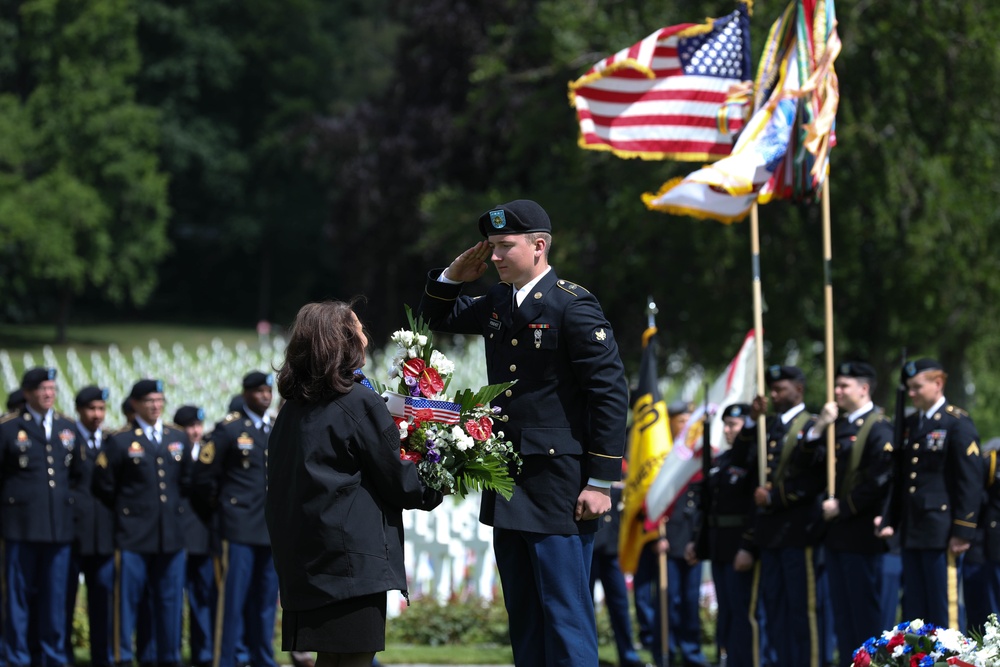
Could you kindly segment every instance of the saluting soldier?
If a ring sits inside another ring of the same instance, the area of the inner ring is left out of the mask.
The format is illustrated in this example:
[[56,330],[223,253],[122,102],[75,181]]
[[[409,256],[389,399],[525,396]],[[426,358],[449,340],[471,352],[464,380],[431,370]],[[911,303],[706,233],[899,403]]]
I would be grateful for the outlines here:
[[976,530],[983,486],[978,433],[972,420],[966,412],[948,403],[943,393],[947,375],[936,360],[924,358],[905,364],[903,371],[911,401],[916,410],[904,422],[903,440],[897,455],[898,479],[881,536],[901,533],[904,589],[902,604],[903,618],[919,618],[937,625],[959,629],[958,594],[962,556],[968,550]]
[[108,389],[95,386],[87,386],[80,390],[74,399],[77,415],[78,448],[82,475],[73,490],[75,531],[68,584],[67,609],[67,658],[72,658],[70,635],[80,573],[85,580],[91,664],[95,667],[107,667],[112,664],[111,631],[114,572],[114,517],[110,509],[92,494],[92,484],[94,467],[105,436],[103,429],[107,406]]
[[[524,460],[509,501],[490,491],[483,491],[480,521],[494,527],[494,548],[508,613],[514,660],[519,665],[596,665],[598,661],[595,615],[590,597],[580,593],[587,590],[597,519],[610,509],[610,484],[620,479],[626,429],[627,387],[613,332],[596,298],[581,286],[559,278],[548,263],[552,227],[546,211],[533,200],[516,200],[487,211],[479,219],[479,231],[485,239],[463,253],[444,271],[431,272],[419,309],[437,331],[483,335],[490,383],[518,382],[495,401],[508,420],[501,428]],[[501,281],[480,298],[460,295],[461,283],[476,280],[486,272],[488,258],[496,266]]]
[[[35,367],[22,376],[21,388],[26,402],[24,406],[0,419],[0,522],[4,539],[2,547],[3,632],[6,663],[9,667],[26,667],[40,659],[47,664],[66,665],[66,601],[73,528],[73,498],[70,488],[79,478],[78,436],[73,421],[53,410],[57,390],[55,369]],[[36,638],[41,655],[34,659],[28,637]]]
[[[759,588],[769,630],[768,641],[780,664],[818,667],[824,655],[824,601],[821,596],[820,543],[822,525],[820,495],[825,485],[824,468],[814,445],[804,437],[816,420],[806,409],[803,401],[805,376],[797,366],[775,366],[768,367],[765,378],[777,415],[766,419],[766,484],[755,489],[754,498],[757,508],[753,535],[760,552],[761,565]],[[754,398],[751,414],[754,424],[748,423],[738,437],[757,445],[757,422],[765,413],[768,401],[762,396]]]
[[[190,659],[192,667],[206,667],[212,663],[213,651],[214,620],[217,601],[217,592],[213,554],[214,538],[214,514],[206,502],[195,493],[185,499],[186,505],[184,526],[186,561],[185,572],[185,589],[187,593]],[[175,412],[174,422],[183,429],[192,445],[190,456],[193,463],[198,460],[204,434],[204,411],[200,406],[184,405]]]
[[178,665],[180,661],[181,625],[184,573],[183,496],[189,490],[191,469],[190,444],[184,431],[162,420],[165,399],[161,380],[142,379],[133,386],[129,396],[135,415],[131,423],[105,440],[94,470],[94,492],[113,509],[115,520],[115,585],[121,594],[114,610],[113,654],[115,661],[128,663],[133,660],[132,639],[136,628],[144,591],[148,592],[153,636],[147,641],[155,641],[155,651],[148,651],[145,644],[136,646],[139,657],[155,653],[158,665]]
[[725,407],[722,413],[723,433],[729,448],[718,455],[709,473],[709,507],[702,509],[708,513],[708,557],[712,562],[712,573],[718,605],[717,624],[717,637],[719,648],[725,650],[727,667],[754,667],[759,663],[755,656],[760,654],[760,635],[756,617],[756,599],[753,595],[753,570],[757,557],[752,535],[756,462],[754,443],[737,438],[750,412],[749,404],[734,403]]
[[255,667],[275,667],[272,644],[278,594],[278,585],[264,513],[268,436],[271,426],[268,410],[272,400],[273,375],[254,371],[243,378],[242,408],[226,417],[201,449],[194,473],[194,486],[197,494],[214,505],[218,514],[221,543],[220,576],[215,642],[215,667],[236,667],[237,647],[241,638],[245,641],[251,665]]
[[826,428],[832,424],[834,428],[837,484],[835,498],[828,498],[821,504],[828,531],[824,539],[826,566],[840,667],[850,667],[854,650],[882,625],[881,593],[882,561],[888,545],[876,536],[872,529],[885,504],[893,469],[893,430],[891,424],[875,406],[871,398],[875,385],[875,369],[869,364],[853,360],[837,366],[834,388],[834,401],[826,404],[808,437],[817,441],[822,460],[826,451]]

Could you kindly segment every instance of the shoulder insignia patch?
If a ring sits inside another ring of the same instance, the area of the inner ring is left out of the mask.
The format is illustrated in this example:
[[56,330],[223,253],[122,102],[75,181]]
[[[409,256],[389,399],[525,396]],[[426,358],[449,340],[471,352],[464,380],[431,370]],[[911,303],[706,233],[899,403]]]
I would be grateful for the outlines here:
[[15,411],[16,412],[11,412],[4,415],[0,418],[0,424],[9,422],[10,421],[17,417],[19,413]]
[[111,432],[109,435],[113,436],[129,431],[132,425],[127,424]]
[[208,465],[213,463],[215,455],[215,449],[214,442],[209,442],[200,448],[199,457],[199,462]]
[[884,452],[888,452],[890,453],[894,451],[893,446],[891,442],[886,442],[884,446],[883,445],[883,450]]
[[163,422],[163,427],[165,428],[169,428],[177,431],[181,431],[182,427],[174,423],[170,422]]
[[945,411],[953,415],[961,417],[968,417],[968,413],[964,410],[953,405],[946,405]]
[[96,461],[96,465],[105,470],[108,466],[108,462],[106,454],[103,450],[98,455]]
[[977,443],[974,440],[968,447],[966,451],[966,456],[973,456],[971,455],[979,456],[980,450]]
[[564,280],[557,281],[557,286],[567,292],[574,295],[574,296],[578,296],[579,291],[590,293],[586,289],[574,283]]
[[595,331],[594,337],[595,335],[596,340],[601,341],[605,341],[607,338],[607,334],[604,328],[600,328]]
[[226,415],[223,421],[224,424],[227,424],[237,420],[241,419],[242,416],[240,412],[235,411]]

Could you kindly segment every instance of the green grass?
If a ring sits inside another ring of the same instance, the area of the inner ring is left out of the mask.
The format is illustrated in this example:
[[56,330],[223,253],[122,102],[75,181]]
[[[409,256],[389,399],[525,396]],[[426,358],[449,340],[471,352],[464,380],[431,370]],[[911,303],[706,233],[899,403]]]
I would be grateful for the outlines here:
[[57,354],[65,354],[65,348],[71,346],[76,347],[78,351],[105,350],[112,343],[125,350],[134,347],[146,347],[151,339],[157,339],[162,347],[167,347],[179,342],[187,348],[210,344],[214,338],[218,338],[229,347],[242,340],[248,344],[257,342],[256,329],[249,327],[244,329],[187,324],[155,323],[82,325],[69,327],[67,334],[67,342],[62,345],[55,345],[55,328],[50,325],[22,325],[0,324],[0,349],[5,349],[11,354],[29,352],[39,355],[45,345],[52,346]]

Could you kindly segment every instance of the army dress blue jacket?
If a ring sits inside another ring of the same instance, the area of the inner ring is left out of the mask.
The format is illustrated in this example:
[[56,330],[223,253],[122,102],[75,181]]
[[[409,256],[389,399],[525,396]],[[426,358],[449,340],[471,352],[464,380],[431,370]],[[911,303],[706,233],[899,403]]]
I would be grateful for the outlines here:
[[75,500],[71,492],[71,486],[77,483],[80,475],[78,434],[74,422],[57,412],[53,412],[50,438],[46,439],[43,426],[31,414],[25,406],[0,418],[0,522],[3,538],[9,541],[68,544],[73,541],[73,507]]
[[888,519],[900,534],[903,548],[945,550],[951,536],[970,541],[974,540],[982,496],[983,480],[978,431],[966,412],[950,404],[945,404],[928,419],[922,419],[918,411],[905,419],[903,439],[897,455],[898,473]]
[[627,388],[623,367],[612,330],[596,298],[581,286],[558,278],[551,268],[516,310],[512,310],[512,285],[502,282],[492,286],[484,297],[461,296],[461,286],[435,280],[442,270],[431,271],[419,309],[435,331],[483,335],[490,384],[516,381],[515,385],[493,401],[507,421],[495,421],[494,431],[502,431],[524,461],[520,473],[514,472],[515,489],[510,501],[491,491],[483,491],[480,520],[495,527],[549,534],[577,534],[597,531],[598,520],[574,521],[575,501],[590,478],[611,481],[619,481],[626,434]]
[[236,543],[263,547],[270,543],[264,514],[268,449],[268,435],[257,429],[249,416],[243,410],[229,413],[200,448],[198,459],[194,466],[193,481],[193,492],[201,501],[214,509],[217,515],[219,535],[221,539]]
[[754,513],[753,493],[757,485],[756,445],[743,440],[737,440],[732,448],[721,453],[710,470],[708,480],[709,498],[702,497],[703,512],[708,511],[708,558],[715,563],[722,565],[732,564],[739,549],[756,550],[752,532]]
[[145,554],[174,553],[184,548],[183,518],[186,508],[181,497],[189,492],[192,466],[189,441],[184,431],[175,425],[164,423],[160,445],[149,441],[140,427],[133,422],[104,441],[96,462],[93,483],[94,493],[113,509],[115,518],[115,548]]
[[[77,428],[78,438],[78,448],[81,474],[72,491],[74,499],[74,522],[75,542],[79,554],[85,556],[101,555],[110,557],[114,552],[114,516],[112,510],[94,495],[92,490],[94,469],[100,448],[91,449],[85,436]],[[106,430],[102,435],[105,440],[108,436]]]

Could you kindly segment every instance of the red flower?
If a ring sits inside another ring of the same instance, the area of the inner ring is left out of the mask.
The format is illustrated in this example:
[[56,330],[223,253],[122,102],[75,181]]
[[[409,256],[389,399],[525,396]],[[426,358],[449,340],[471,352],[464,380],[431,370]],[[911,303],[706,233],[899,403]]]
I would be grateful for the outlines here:
[[418,425],[424,422],[430,421],[434,421],[434,415],[433,410],[429,409],[419,409],[415,411],[414,417],[415,421]]
[[479,422],[482,427],[486,433],[488,438],[492,432],[493,420],[486,416],[480,418]]
[[871,657],[864,648],[860,648],[856,653],[851,667],[868,667],[871,663]]
[[901,633],[895,633],[889,640],[886,647],[889,652],[897,646],[904,644],[905,640],[905,635]]
[[417,377],[425,368],[425,364],[423,360],[419,358],[407,359],[402,365],[402,368],[404,376]]
[[920,660],[924,658],[927,654],[923,652],[915,654],[911,656],[910,661],[910,667],[919,667]]
[[426,397],[434,396],[444,388],[444,383],[437,370],[432,368],[424,368],[420,374],[418,382],[421,393]]
[[486,440],[489,436],[490,432],[488,426],[485,430],[480,421],[470,419],[465,422],[464,426],[466,433],[475,440],[480,441]]
[[423,457],[420,453],[416,452],[412,452],[401,448],[400,452],[400,456],[401,460],[411,461],[415,464],[421,461]]

